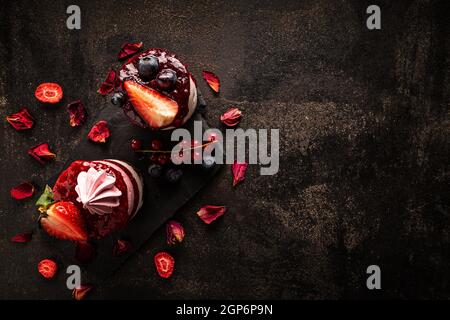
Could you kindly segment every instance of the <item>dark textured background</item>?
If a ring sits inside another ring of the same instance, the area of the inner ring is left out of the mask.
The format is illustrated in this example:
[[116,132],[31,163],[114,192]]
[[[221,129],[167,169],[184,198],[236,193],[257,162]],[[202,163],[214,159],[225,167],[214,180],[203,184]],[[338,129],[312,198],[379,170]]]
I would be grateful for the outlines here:
[[[245,183],[232,190],[230,168],[225,168],[202,192],[175,215],[185,226],[188,235],[181,245],[171,251],[176,259],[176,271],[169,281],[162,280],[155,273],[151,256],[166,247],[163,227],[110,281],[99,286],[91,298],[235,298],[315,299],[326,298],[449,298],[450,245],[448,202],[448,150],[450,89],[449,38],[449,1],[374,1],[382,7],[382,31],[367,31],[365,9],[372,1],[182,1],[2,1],[0,10],[0,112],[2,117],[27,105],[38,123],[30,133],[17,133],[5,122],[1,123],[0,252],[0,298],[70,299],[62,271],[55,281],[44,281],[35,270],[39,260],[55,254],[42,244],[40,232],[25,246],[10,244],[9,239],[13,234],[35,227],[33,200],[15,202],[9,198],[9,188],[24,180],[31,180],[42,188],[47,180],[59,171],[77,142],[85,139],[80,130],[69,128],[67,111],[40,109],[32,95],[36,86],[43,81],[57,81],[65,88],[66,101],[81,97],[93,117],[109,102],[95,93],[121,44],[128,41],[143,41],[146,46],[165,47],[177,52],[190,66],[208,103],[207,118],[211,125],[219,126],[218,116],[230,106],[238,106],[244,113],[242,128],[280,128],[281,164],[277,176],[260,176],[258,166],[251,166]],[[28,147],[47,140],[58,155],[57,161],[42,168],[26,154]],[[206,226],[194,215],[199,206],[211,203],[229,205],[229,213],[214,224]],[[365,287],[366,267],[377,263],[382,269],[382,291],[370,292]],[[82,28],[79,32],[66,29],[66,7],[73,2],[81,6]],[[222,93],[216,98],[201,79],[201,70],[214,70],[222,79]]]

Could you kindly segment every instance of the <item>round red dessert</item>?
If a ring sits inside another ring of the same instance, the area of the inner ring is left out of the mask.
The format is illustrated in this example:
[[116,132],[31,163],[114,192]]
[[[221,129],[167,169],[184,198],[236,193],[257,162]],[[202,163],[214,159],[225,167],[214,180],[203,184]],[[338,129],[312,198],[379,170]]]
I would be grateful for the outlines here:
[[[69,167],[60,174],[53,188],[54,201],[70,201],[78,208],[85,220],[89,238],[98,239],[103,237],[126,226],[129,220],[133,218],[142,205],[143,187],[141,178],[131,166],[123,161],[113,160],[85,161],[79,160],[73,162]],[[117,197],[118,203],[114,207],[108,208],[110,212],[106,213],[96,213],[83,203],[80,199],[79,188],[77,191],[77,186],[80,182],[79,176],[81,172],[86,173],[92,168],[100,172],[105,172],[116,180],[114,182],[114,188],[121,194]]]
[[[192,115],[195,110],[197,103],[197,91],[195,81],[185,65],[177,58],[175,54],[163,49],[153,48],[131,58],[123,65],[119,73],[119,76],[123,83],[128,99],[123,106],[126,114],[135,122],[144,127],[149,127],[155,129],[168,129],[178,127],[184,124]],[[143,59],[153,59],[156,65],[154,71],[147,77],[143,77],[140,66]],[[163,82],[169,78],[174,81],[172,83]]]

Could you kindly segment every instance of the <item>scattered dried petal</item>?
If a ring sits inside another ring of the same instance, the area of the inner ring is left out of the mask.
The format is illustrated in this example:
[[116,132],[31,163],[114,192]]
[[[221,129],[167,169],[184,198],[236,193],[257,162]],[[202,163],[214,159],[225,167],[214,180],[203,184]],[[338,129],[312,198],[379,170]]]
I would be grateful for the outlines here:
[[19,131],[24,130],[26,130],[32,128],[34,124],[34,121],[27,108],[22,108],[21,110],[13,114],[7,116],[6,119],[11,125],[14,129]]
[[139,51],[143,44],[144,43],[140,42],[138,43],[127,43],[123,44],[118,54],[118,59],[120,60],[128,57],[134,54]]
[[207,224],[209,224],[215,220],[226,212],[226,207],[224,206],[220,206],[204,205],[197,213],[197,215]]
[[214,73],[207,71],[203,71],[202,74],[204,79],[208,84],[213,91],[217,93],[219,92],[220,88],[220,80]]
[[124,240],[117,240],[117,241],[113,249],[113,256],[120,256],[131,250],[133,247],[132,243],[130,241]]
[[238,125],[240,121],[242,116],[242,111],[237,108],[229,108],[220,118],[221,122],[225,124],[226,126],[230,127],[234,127]]
[[14,199],[18,200],[22,200],[30,197],[34,195],[35,190],[34,186],[30,183],[28,182],[24,182],[14,187],[10,190],[11,197]]
[[77,126],[81,126],[86,120],[86,112],[85,108],[83,104],[79,99],[68,104],[67,108],[69,113],[70,119],[70,126],[74,127]]
[[38,161],[43,165],[48,161],[53,159],[56,158],[56,154],[52,153],[49,149],[48,143],[43,143],[31,148],[27,153]]
[[105,80],[101,85],[97,92],[103,96],[113,91],[116,85],[117,80],[116,77],[116,71],[112,69],[111,69],[108,74]]
[[110,134],[107,121],[103,120],[99,121],[93,126],[88,135],[88,137],[91,141],[101,143],[105,143],[107,138],[109,138]]
[[16,235],[11,238],[11,242],[18,243],[26,243],[30,241],[31,241],[33,232],[28,232],[26,233],[21,233]]
[[236,186],[237,184],[245,179],[245,175],[248,165],[247,163],[237,163],[236,160],[232,166],[233,180],[233,186]]
[[75,259],[79,261],[81,263],[88,263],[92,261],[96,256],[96,249],[94,245],[87,242],[78,242],[76,243],[75,254]]
[[166,234],[167,242],[169,245],[173,245],[177,243],[181,243],[184,239],[185,233],[183,226],[178,222],[172,220],[167,223],[166,228]]
[[78,300],[83,300],[86,296],[94,287],[93,285],[89,284],[84,284],[86,285],[82,285],[78,288],[75,288],[72,293],[74,299],[80,301]]

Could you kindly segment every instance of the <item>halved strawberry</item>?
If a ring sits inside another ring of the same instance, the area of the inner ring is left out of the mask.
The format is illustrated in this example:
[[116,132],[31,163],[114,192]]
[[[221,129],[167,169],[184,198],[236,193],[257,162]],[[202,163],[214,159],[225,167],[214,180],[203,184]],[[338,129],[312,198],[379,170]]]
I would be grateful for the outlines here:
[[61,201],[51,205],[41,216],[40,223],[43,229],[50,235],[59,239],[65,240],[82,241],[87,241],[88,237],[84,219],[77,207],[71,202],[65,201]]
[[139,115],[153,128],[161,128],[170,125],[174,120],[178,112],[179,107],[177,102],[162,94],[155,90],[148,88],[130,80],[124,81],[124,87],[128,94],[130,101]]
[[40,261],[38,265],[38,271],[44,278],[49,279],[53,278],[55,275],[58,269],[58,265],[52,260],[48,259],[43,259],[45,260]]
[[41,83],[37,88],[35,92],[35,96],[40,102],[53,104],[57,103],[62,100],[63,95],[63,91],[61,87],[61,86],[56,83]]
[[174,259],[169,253],[165,252],[160,252],[155,255],[154,260],[157,271],[159,275],[163,278],[169,278],[172,274],[173,273],[175,260]]

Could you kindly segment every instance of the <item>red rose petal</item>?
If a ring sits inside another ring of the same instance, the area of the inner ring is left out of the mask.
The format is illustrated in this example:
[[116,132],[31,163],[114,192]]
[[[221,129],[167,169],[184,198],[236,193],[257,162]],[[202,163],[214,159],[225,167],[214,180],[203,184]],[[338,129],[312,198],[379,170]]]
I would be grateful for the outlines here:
[[237,163],[236,160],[232,166],[233,180],[233,186],[236,186],[237,184],[245,179],[245,175],[248,165],[247,163]]
[[82,285],[78,288],[75,288],[72,293],[74,299],[80,301],[78,300],[83,300],[86,296],[94,287],[94,286],[90,284],[85,284],[87,285]]
[[110,132],[109,130],[107,121],[101,120],[96,123],[91,129],[88,135],[88,137],[91,141],[99,143],[105,143],[106,139],[110,137]]
[[133,247],[132,243],[130,241],[124,240],[117,240],[117,241],[113,249],[113,256],[120,256],[131,250]]
[[169,245],[173,245],[177,243],[178,242],[179,243],[183,241],[185,234],[185,232],[183,226],[179,223],[175,221],[169,221],[166,226],[166,236],[167,242]]
[[117,82],[116,75],[116,71],[111,69],[108,74],[105,80],[101,85],[97,92],[102,95],[105,95],[113,91],[116,86]]
[[10,193],[12,198],[18,200],[22,200],[30,197],[34,195],[35,190],[34,186],[30,183],[29,182],[25,182],[13,187],[10,191]]
[[76,243],[75,254],[75,259],[79,261],[81,263],[87,263],[92,261],[96,256],[96,250],[95,246],[87,242],[78,242]]
[[11,125],[14,129],[18,131],[25,130],[32,128],[34,124],[34,121],[27,108],[22,108],[22,109],[15,113],[7,116],[6,119]]
[[207,71],[203,71],[202,74],[203,77],[206,82],[207,82],[211,89],[217,93],[219,92],[220,88],[220,80],[214,73]]
[[240,121],[242,116],[242,111],[237,108],[229,108],[220,118],[221,122],[225,124],[225,125],[229,127],[233,127],[238,125]]
[[128,57],[134,54],[139,51],[143,44],[144,43],[140,42],[138,43],[127,43],[123,44],[118,54],[118,59],[120,60]]
[[221,216],[226,212],[226,207],[222,206],[220,206],[204,205],[197,213],[197,215],[207,224],[209,224]]
[[11,238],[11,242],[18,243],[26,243],[30,241],[31,241],[33,232],[28,232],[26,233],[21,233],[16,235]]
[[28,154],[34,158],[38,161],[43,165],[46,162],[55,158],[56,158],[56,154],[52,153],[49,149],[48,143],[43,143],[29,149]]
[[81,126],[86,120],[86,112],[85,108],[83,104],[79,99],[68,104],[67,108],[69,113],[70,119],[70,126],[74,127],[77,126]]

